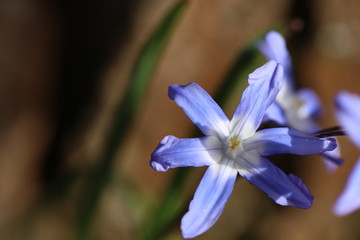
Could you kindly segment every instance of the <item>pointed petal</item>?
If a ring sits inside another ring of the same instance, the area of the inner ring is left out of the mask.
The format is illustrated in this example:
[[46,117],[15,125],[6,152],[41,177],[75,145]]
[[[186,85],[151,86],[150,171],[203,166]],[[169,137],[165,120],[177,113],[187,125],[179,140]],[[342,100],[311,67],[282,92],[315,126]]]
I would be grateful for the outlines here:
[[229,161],[223,160],[225,164],[214,164],[209,167],[201,181],[190,204],[188,212],[184,216],[181,223],[181,227],[184,238],[193,238],[207,231],[217,220],[221,214],[226,203],[232,191],[235,181],[238,172],[233,167],[233,161]]
[[271,61],[266,64],[249,75],[249,85],[243,93],[241,101],[237,108],[231,121],[232,128],[234,133],[240,136],[241,139],[253,135],[261,123],[267,109],[273,102],[281,86],[283,78],[283,71],[282,66],[273,61]]
[[348,179],[346,186],[344,190],[336,202],[333,209],[334,214],[338,216],[343,216],[351,213],[355,211],[356,210],[360,209],[360,187],[359,189],[360,183],[360,158],[359,158],[356,163]]
[[292,206],[304,209],[310,208],[312,204],[313,198],[309,190],[302,180],[292,174],[287,175],[267,159],[257,155],[255,152],[246,152],[239,163],[239,173],[251,183],[263,191],[279,205],[288,206]]
[[275,31],[270,31],[265,37],[265,41],[259,41],[257,45],[258,50],[269,60],[273,60],[281,64],[284,68],[286,83],[284,84],[289,85],[287,84],[293,85],[293,78],[292,76],[293,74],[291,58],[286,45],[286,41],[285,40],[281,34]]
[[303,103],[301,107],[300,108],[298,113],[301,118],[311,118],[318,117],[321,113],[321,106],[320,101],[318,97],[315,92],[310,89],[301,89],[297,91],[298,96],[299,96]]
[[187,85],[182,86],[178,85],[174,85],[170,86],[168,94],[170,98],[176,102],[184,111],[187,115],[198,127],[205,135],[213,135],[215,134],[222,137],[226,136],[230,133],[228,127],[230,122],[222,110],[206,91],[201,88],[198,84],[194,83],[190,83]]
[[347,133],[359,149],[360,147],[360,113],[359,109],[360,103],[360,96],[350,93],[343,91],[337,94],[336,101],[336,112],[338,120]]
[[271,155],[288,153],[293,154],[302,155],[319,154],[324,152],[333,150],[336,146],[336,142],[334,138],[326,138],[326,139],[314,137],[313,135],[304,133],[291,128],[272,128],[268,129],[264,129],[257,132],[252,136],[244,140],[243,141],[243,146],[245,151],[255,150],[256,151],[263,156],[269,156]]
[[153,169],[157,171],[166,171],[170,168],[182,167],[195,166],[193,167],[207,166],[216,162],[220,161],[223,154],[221,149],[222,147],[220,141],[215,137],[192,138],[188,139],[180,139],[173,136],[166,136],[160,143],[151,156],[150,164]]
[[270,32],[266,34],[265,39],[264,41],[259,41],[257,45],[257,47],[265,57],[269,60],[274,60],[279,63],[285,66],[290,63],[291,63],[291,61],[289,53],[287,49],[286,42],[282,35],[279,33],[275,31],[270,31]]

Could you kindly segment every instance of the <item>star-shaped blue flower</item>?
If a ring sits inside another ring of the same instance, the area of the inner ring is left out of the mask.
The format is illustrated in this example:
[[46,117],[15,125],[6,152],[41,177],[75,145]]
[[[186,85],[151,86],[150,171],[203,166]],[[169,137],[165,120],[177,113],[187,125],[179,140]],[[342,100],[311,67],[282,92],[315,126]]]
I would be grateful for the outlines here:
[[[284,39],[281,34],[275,31],[270,31],[266,35],[264,40],[258,42],[257,47],[268,60],[273,60],[284,66],[284,83],[277,96],[274,103],[269,107],[264,118],[264,121],[272,120],[283,126],[289,126],[307,133],[314,133],[320,130],[320,128],[316,122],[316,118],[321,114],[321,104],[315,92],[310,89],[304,88],[295,91],[295,83],[291,58]],[[340,158],[339,147],[334,150],[323,154],[324,158],[324,163],[331,172],[336,169],[337,165],[341,165],[344,161]]]
[[283,67],[275,61],[271,61],[249,75],[249,85],[243,93],[241,101],[230,122],[221,109],[209,95],[197,83],[191,83],[185,86],[173,85],[169,87],[169,97],[174,100],[205,135],[200,138],[180,139],[173,136],[166,136],[152,154],[150,164],[155,171],[165,171],[170,168],[194,166],[209,166],[196,191],[188,211],[184,216],[181,223],[182,234],[186,238],[192,238],[208,230],[218,219],[232,191],[238,173],[263,191],[278,204],[306,209],[311,207],[313,198],[309,190],[301,179],[292,174],[288,175],[275,166],[265,157],[270,155],[287,153],[303,155],[320,153],[331,150],[337,146],[333,138],[321,139],[315,137],[290,128],[275,128],[256,131],[261,123],[266,110],[273,102],[281,86],[283,79]]
[[[338,94],[336,98],[336,115],[338,120],[356,146],[360,149],[360,113],[359,109],[360,103],[360,96],[343,91]],[[348,181],[344,190],[336,202],[333,210],[336,215],[341,216],[351,213],[356,210],[360,209],[360,158],[359,158],[352,171],[348,179]]]

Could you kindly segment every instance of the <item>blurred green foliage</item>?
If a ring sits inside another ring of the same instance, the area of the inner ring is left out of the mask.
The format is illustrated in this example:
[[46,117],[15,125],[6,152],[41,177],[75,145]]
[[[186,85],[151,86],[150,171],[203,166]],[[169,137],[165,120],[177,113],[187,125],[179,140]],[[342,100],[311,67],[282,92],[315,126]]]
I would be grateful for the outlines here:
[[88,175],[81,202],[78,222],[77,239],[89,239],[91,227],[101,193],[111,177],[111,171],[116,153],[124,141],[128,130],[144,96],[146,88],[148,85],[159,58],[174,27],[185,5],[185,1],[180,1],[169,12],[159,26],[153,33],[143,47],[134,65],[132,73],[126,93],[124,97],[117,108],[109,134],[105,142],[104,151],[100,158],[99,163]]

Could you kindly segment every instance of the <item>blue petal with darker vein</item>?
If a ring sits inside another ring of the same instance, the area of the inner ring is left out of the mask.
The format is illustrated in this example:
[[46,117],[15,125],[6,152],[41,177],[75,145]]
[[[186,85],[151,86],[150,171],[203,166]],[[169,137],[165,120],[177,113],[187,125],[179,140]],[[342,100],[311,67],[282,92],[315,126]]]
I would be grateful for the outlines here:
[[248,137],[255,133],[255,132],[260,125],[267,109],[273,102],[282,85],[283,79],[283,67],[274,61],[270,61],[260,68],[256,69],[253,73],[249,75],[249,85],[243,93],[241,101],[236,110],[231,121],[233,128],[233,132],[240,136],[242,138]]
[[225,161],[224,163],[211,165],[206,172],[200,183],[190,204],[188,212],[184,216],[181,222],[181,227],[184,238],[192,238],[197,236],[208,230],[217,220],[220,216],[227,201],[233,189],[237,174],[236,170],[233,166],[233,162],[229,161]]
[[239,173],[251,183],[266,193],[273,200],[280,205],[287,206],[292,206],[304,209],[309,209],[312,205],[313,197],[308,188],[303,182],[303,181],[294,175],[287,175],[281,170],[270,162],[268,159],[252,154],[247,154],[244,158],[243,165],[244,171],[239,171]]
[[170,168],[183,167],[193,166],[196,167],[207,166],[216,162],[220,160],[222,156],[221,145],[216,137],[188,138],[190,139],[180,139],[173,136],[166,136],[160,143],[151,156],[150,164],[153,169],[157,171],[166,171]]
[[198,84],[194,83],[190,83],[184,86],[178,85],[173,85],[169,87],[168,96],[173,100],[183,109],[186,114],[199,129],[206,135],[217,135],[223,137],[229,134],[229,130],[228,125],[229,121],[228,119],[222,110],[206,91],[201,88]]

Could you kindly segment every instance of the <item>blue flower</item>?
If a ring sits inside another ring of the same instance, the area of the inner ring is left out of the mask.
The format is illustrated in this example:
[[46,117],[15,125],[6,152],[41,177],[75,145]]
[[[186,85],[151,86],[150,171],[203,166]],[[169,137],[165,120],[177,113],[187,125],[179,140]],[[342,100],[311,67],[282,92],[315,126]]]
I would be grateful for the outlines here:
[[[337,119],[356,146],[360,149],[360,112],[358,107],[360,106],[360,96],[343,91],[338,94],[336,98],[336,111]],[[336,202],[333,210],[335,214],[339,216],[346,215],[356,210],[360,209],[360,158],[359,158],[352,171],[348,179],[346,186],[344,190]]]
[[[271,31],[265,36],[265,40],[258,42],[257,47],[268,60],[273,60],[284,66],[284,83],[277,96],[274,103],[269,107],[264,118],[264,121],[272,120],[283,126],[289,126],[307,133],[314,133],[320,130],[320,128],[316,123],[315,117],[316,119],[321,112],[321,104],[315,92],[310,89],[304,89],[295,90],[295,86],[293,70],[291,58],[287,48],[285,40],[282,35],[275,31]],[[339,148],[337,148],[333,151],[322,154],[325,157],[324,162],[328,170],[332,171],[336,169],[337,165],[341,165],[343,161],[340,157]]]
[[283,78],[283,67],[275,61],[271,61],[249,75],[249,85],[243,93],[242,99],[230,121],[213,99],[197,83],[191,83],[185,86],[173,85],[169,87],[169,97],[179,105],[193,122],[206,135],[200,138],[180,139],[173,136],[168,136],[163,139],[152,154],[150,164],[155,171],[165,171],[170,168],[194,166],[209,166],[196,191],[188,211],[184,216],[181,223],[182,234],[186,238],[192,238],[208,230],[218,219],[232,191],[238,173],[263,191],[278,204],[306,209],[311,207],[313,198],[307,187],[299,178],[292,174],[288,175],[275,166],[265,157],[269,155],[287,153],[303,155],[320,153],[334,149],[336,144],[334,139],[322,139],[288,128],[276,128],[257,131],[268,106],[273,102],[281,86]]

